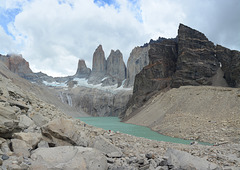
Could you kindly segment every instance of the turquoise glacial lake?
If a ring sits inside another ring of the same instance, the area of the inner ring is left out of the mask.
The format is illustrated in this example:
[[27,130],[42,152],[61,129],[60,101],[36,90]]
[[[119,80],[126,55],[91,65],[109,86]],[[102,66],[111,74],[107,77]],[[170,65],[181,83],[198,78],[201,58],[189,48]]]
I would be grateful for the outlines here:
[[[119,121],[121,120],[117,117],[81,117],[79,119],[87,124],[97,127],[102,128],[106,130],[110,130],[115,132],[118,131],[122,133],[128,134],[139,137],[142,137],[154,140],[161,141],[176,143],[186,144],[191,145],[189,144],[194,141],[190,140],[184,140],[179,138],[175,138],[159,134],[159,133],[153,131],[149,128],[142,126],[124,123]],[[209,143],[199,142],[197,143],[205,145],[210,145]]]

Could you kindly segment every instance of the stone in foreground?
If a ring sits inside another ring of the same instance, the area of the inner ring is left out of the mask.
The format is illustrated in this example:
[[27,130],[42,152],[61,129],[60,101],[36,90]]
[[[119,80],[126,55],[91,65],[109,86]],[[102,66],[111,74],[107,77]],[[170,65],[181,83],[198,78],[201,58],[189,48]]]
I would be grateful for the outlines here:
[[99,170],[103,170],[107,169],[107,161],[104,155],[100,152],[95,149],[91,148],[87,148],[71,146],[60,146],[62,147],[46,148],[40,148],[34,151],[31,157],[33,161],[31,167],[30,165],[30,169],[35,170],[39,170],[46,169],[44,170],[53,169],[66,169],[70,170],[77,169],[85,170],[86,169]]

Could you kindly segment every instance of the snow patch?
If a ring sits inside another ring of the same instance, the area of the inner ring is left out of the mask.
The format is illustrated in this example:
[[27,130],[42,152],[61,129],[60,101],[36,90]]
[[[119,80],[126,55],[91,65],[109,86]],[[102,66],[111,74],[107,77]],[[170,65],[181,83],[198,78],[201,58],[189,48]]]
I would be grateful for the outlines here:
[[56,87],[67,87],[67,86],[66,82],[62,83],[56,82],[51,82],[43,81],[43,84],[47,85],[45,86]]
[[80,86],[90,88],[94,88],[108,92],[112,92],[113,93],[117,92],[121,90],[132,90],[132,88],[125,88],[123,87],[124,83],[124,80],[121,86],[119,87],[117,87],[117,84],[110,86],[102,86],[102,83],[94,85],[92,84],[88,84],[88,80],[83,78],[82,79],[78,78],[75,78],[72,80],[77,82],[77,86],[74,87]]
[[[119,87],[117,87],[117,84],[110,86],[102,86],[102,83],[94,85],[95,84],[90,84],[88,83],[88,79],[82,78],[75,78],[72,80],[77,82],[76,86],[75,84],[74,87],[74,88],[79,86],[81,87],[94,88],[104,91],[113,93],[117,93],[118,91],[125,90],[132,90],[132,88],[124,88],[124,84],[125,80],[123,81],[121,86]],[[56,82],[51,82],[43,81],[43,84],[47,85],[45,86],[54,87],[59,87],[66,88],[68,87],[67,82],[67,81],[62,83]],[[108,77],[106,77],[102,79],[102,81],[106,79]],[[71,101],[69,102],[70,104],[71,106]],[[61,99],[61,95],[60,93],[60,97]]]

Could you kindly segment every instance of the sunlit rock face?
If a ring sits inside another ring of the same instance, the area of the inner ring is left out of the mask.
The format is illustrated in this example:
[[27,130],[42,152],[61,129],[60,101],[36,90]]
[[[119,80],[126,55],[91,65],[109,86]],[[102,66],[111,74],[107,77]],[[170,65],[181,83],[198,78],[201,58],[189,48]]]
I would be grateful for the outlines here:
[[79,60],[78,62],[78,66],[77,71],[75,75],[75,77],[80,78],[88,78],[91,72],[91,70],[92,69],[88,68],[87,67],[84,60]]
[[29,75],[33,74],[32,70],[30,69],[29,64],[22,56],[21,54],[7,54],[9,55],[4,56],[6,55],[0,55],[0,60],[3,61],[4,65],[5,63],[6,65],[9,69],[11,71],[21,76],[22,77],[27,77]]
[[144,66],[148,65],[149,63],[148,51],[150,47],[148,44],[147,46],[137,47],[134,48],[130,54],[130,56],[127,62],[127,71],[126,80],[124,84],[124,87],[131,87],[133,86],[136,74],[137,74],[142,70]]
[[105,58],[105,54],[102,48],[102,45],[99,45],[97,49],[95,51],[93,55],[92,71],[88,80],[88,83],[93,84],[97,84],[101,83],[102,79],[106,76],[107,70],[107,62]]

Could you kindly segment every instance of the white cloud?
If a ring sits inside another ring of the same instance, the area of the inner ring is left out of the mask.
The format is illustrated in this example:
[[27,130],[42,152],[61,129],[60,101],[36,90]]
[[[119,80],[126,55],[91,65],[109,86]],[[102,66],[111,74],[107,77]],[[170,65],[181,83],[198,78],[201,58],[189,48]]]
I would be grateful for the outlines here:
[[176,37],[177,33],[177,29],[180,22],[182,22],[185,18],[186,17],[184,11],[183,11],[181,3],[176,3],[176,1],[162,0],[150,0],[152,1],[141,0],[141,4],[142,16],[145,30],[152,38],[156,39],[160,36],[163,36],[167,38],[172,38]]
[[0,53],[4,54],[11,53],[17,53],[19,52],[17,46],[17,45],[14,40],[12,36],[11,38],[11,36],[6,34],[3,28],[0,25],[0,48],[1,46],[0,51]]
[[8,31],[15,37],[13,38],[5,33],[0,26],[0,43],[2,51],[10,51],[16,49],[21,52],[30,63],[31,68],[35,71],[42,71],[54,76],[65,75],[71,75],[75,73],[77,68],[78,59],[85,59],[87,65],[91,68],[92,60],[92,56],[97,46],[102,43],[107,58],[111,49],[119,49],[122,53],[126,62],[132,49],[136,46],[142,45],[151,39],[156,39],[160,36],[165,37],[176,37],[178,26],[180,22],[190,26],[204,33],[212,41],[228,47],[240,50],[240,24],[239,19],[240,13],[240,5],[238,0],[231,0],[227,1],[219,0],[204,0],[200,1],[194,0],[136,0],[132,1],[126,0],[116,0],[114,5],[97,5],[91,0],[22,0],[0,0],[0,7],[5,8],[20,8],[21,12],[16,16],[15,20],[8,24]]
[[141,24],[134,16],[132,12],[128,8],[128,4],[126,4],[119,9],[114,9],[116,7],[107,5],[100,7],[90,1],[81,0],[76,1],[72,1],[73,7],[66,3],[59,4],[57,0],[36,0],[33,2],[29,3],[23,7],[23,11],[16,16],[14,26],[11,30],[13,34],[25,42],[25,48],[22,52],[24,57],[30,62],[34,71],[38,71],[40,70],[48,72],[51,70],[67,75],[74,74],[77,68],[77,60],[80,58],[85,59],[90,67],[89,63],[91,63],[93,52],[99,44],[102,44],[105,52],[107,58],[111,49],[120,49],[124,55],[125,62],[127,59],[131,51],[134,46],[143,44],[145,41],[141,40],[144,35],[141,36]]

